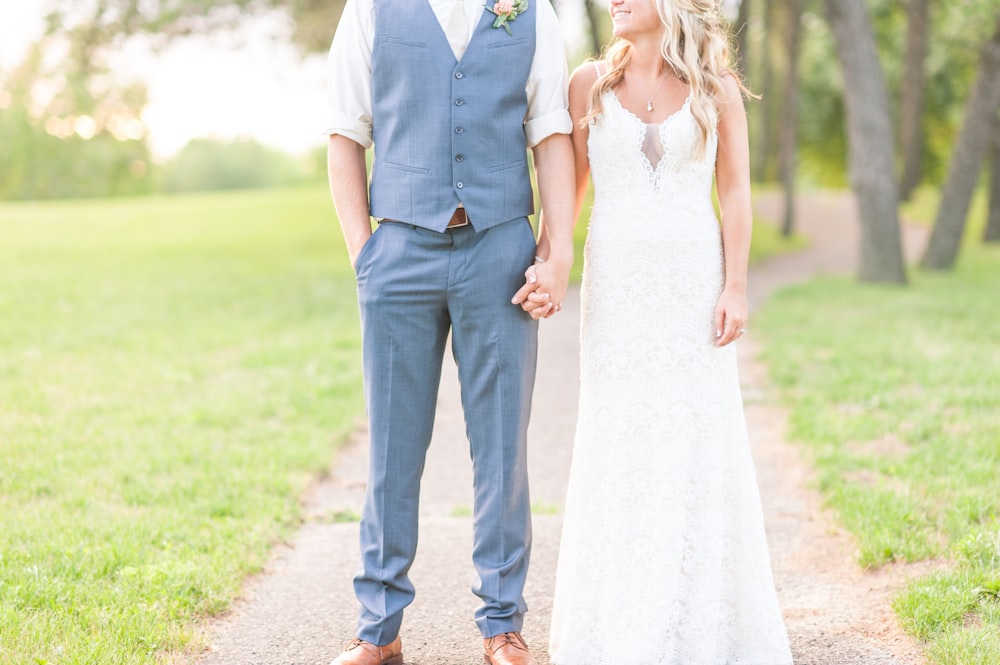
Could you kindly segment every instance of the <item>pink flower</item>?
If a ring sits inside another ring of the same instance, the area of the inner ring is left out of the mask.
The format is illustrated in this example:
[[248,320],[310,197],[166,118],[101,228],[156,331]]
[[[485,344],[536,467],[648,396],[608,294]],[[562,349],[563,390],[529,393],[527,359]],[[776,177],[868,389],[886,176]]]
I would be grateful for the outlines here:
[[512,10],[513,6],[511,2],[507,0],[501,0],[496,2],[493,8],[493,13],[499,16],[506,14],[509,14]]

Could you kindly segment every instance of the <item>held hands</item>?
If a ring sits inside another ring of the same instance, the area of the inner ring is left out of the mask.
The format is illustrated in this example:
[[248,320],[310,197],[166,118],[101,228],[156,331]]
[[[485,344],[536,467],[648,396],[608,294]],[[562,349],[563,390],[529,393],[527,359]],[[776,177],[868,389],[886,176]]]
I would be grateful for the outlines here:
[[520,306],[535,319],[549,318],[561,309],[561,304],[567,292],[570,266],[554,260],[538,261],[527,269],[524,274],[526,282],[514,295],[511,302]]
[[714,333],[718,347],[722,347],[734,341],[747,332],[746,325],[748,317],[748,309],[745,289],[741,289],[727,286],[723,291],[717,303],[714,318]]

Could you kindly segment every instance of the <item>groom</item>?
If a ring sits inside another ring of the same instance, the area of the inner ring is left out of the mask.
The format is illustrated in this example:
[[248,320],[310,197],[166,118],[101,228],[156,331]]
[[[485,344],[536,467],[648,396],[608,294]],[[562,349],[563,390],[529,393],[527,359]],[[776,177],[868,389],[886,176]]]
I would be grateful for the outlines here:
[[[419,484],[432,429],[443,355],[450,331],[474,467],[475,506],[473,563],[479,578],[472,591],[483,601],[474,618],[483,636],[486,661],[495,665],[530,665],[535,662],[520,635],[525,605],[522,593],[528,566],[531,528],[526,468],[526,433],[535,370],[537,321],[556,312],[566,291],[572,257],[573,161],[566,96],[566,66],[558,24],[549,0],[520,0],[483,7],[482,0],[348,0],[329,55],[329,169],[331,190],[356,276],[361,314],[365,392],[370,425],[370,470],[360,530],[362,565],[354,584],[360,607],[357,635],[333,665],[399,665],[403,662],[399,635],[403,612],[416,593],[407,576],[416,551]],[[534,209],[526,152],[531,147],[544,211],[538,245],[527,217]],[[364,151],[374,143],[374,157],[369,186]],[[380,223],[372,234],[370,216]]]

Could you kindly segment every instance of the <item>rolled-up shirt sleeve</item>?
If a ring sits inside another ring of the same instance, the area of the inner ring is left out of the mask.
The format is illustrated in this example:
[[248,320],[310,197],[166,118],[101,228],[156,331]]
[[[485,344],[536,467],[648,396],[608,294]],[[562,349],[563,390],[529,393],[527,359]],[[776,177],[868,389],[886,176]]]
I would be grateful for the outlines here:
[[560,25],[549,0],[535,0],[537,4],[536,13],[536,48],[526,87],[528,104],[525,126],[525,136],[528,147],[533,147],[555,133],[571,134],[572,123],[568,110],[568,70]]
[[342,135],[358,143],[367,149],[372,145],[372,114],[371,56],[374,31],[374,5],[372,0],[347,0],[329,52],[327,66],[327,113],[324,133],[328,135]]

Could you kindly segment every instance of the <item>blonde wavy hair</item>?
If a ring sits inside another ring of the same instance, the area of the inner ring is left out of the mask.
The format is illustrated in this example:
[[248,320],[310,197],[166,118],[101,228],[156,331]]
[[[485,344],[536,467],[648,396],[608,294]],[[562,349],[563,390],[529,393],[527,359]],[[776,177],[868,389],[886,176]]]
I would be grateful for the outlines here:
[[[689,86],[691,99],[690,109],[700,129],[699,156],[703,156],[715,122],[717,105],[725,99],[723,80],[726,75],[734,75],[742,93],[747,96],[753,96],[732,67],[728,31],[719,11],[720,0],[651,0],[665,28],[660,50],[663,59],[662,68],[670,71]],[[624,80],[625,69],[631,58],[631,46],[626,40],[616,39],[606,50],[600,60],[607,63],[606,72],[599,76],[591,91],[591,98],[583,124],[593,123],[603,110],[602,97]]]

